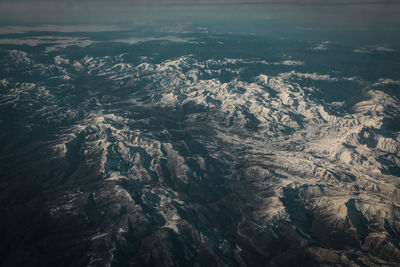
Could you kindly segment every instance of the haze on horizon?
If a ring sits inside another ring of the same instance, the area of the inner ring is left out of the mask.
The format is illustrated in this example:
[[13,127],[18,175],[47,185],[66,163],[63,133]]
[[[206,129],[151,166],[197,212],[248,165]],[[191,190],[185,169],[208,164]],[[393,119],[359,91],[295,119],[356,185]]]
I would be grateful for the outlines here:
[[225,20],[270,18],[277,19],[289,19],[312,20],[316,23],[335,24],[356,24],[369,25],[384,24],[389,25],[398,24],[400,20],[398,16],[400,8],[400,2],[393,0],[354,0],[350,1],[336,0],[329,1],[319,0],[232,0],[200,1],[190,0],[186,1],[178,0],[118,0],[114,1],[104,0],[97,1],[93,0],[80,1],[76,0],[61,1],[39,0],[0,0],[0,25],[63,24],[80,24],[84,23],[97,24],[117,24],[142,21],[143,23],[146,19],[171,18],[225,19]]

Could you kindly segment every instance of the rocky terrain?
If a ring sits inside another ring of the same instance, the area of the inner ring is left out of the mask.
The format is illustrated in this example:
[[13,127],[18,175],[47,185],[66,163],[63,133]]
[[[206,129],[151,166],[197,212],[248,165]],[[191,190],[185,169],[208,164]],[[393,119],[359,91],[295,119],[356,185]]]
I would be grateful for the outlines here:
[[[132,52],[104,55],[84,52],[93,43],[86,43],[76,47],[80,53],[69,56],[67,47],[55,47],[40,55],[20,48],[1,50],[0,104],[1,150],[1,218],[9,218],[1,224],[1,230],[9,242],[2,244],[1,263],[6,266],[27,264],[46,266],[61,262],[65,265],[116,266],[285,266],[297,263],[303,266],[396,266],[400,261],[400,135],[398,126],[400,108],[397,96],[388,89],[399,87],[400,81],[384,78],[370,80],[344,73],[307,71],[308,62],[302,58],[271,59],[252,57],[209,57],[186,53],[168,58],[137,55],[132,59]],[[160,38],[149,42],[181,43],[183,39]],[[189,39],[197,46],[196,39]]]

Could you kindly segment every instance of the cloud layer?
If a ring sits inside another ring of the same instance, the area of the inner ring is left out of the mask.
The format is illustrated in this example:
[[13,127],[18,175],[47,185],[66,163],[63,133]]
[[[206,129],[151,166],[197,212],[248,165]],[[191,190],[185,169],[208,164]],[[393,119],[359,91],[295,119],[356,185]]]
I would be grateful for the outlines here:
[[[256,9],[266,9],[264,11],[279,8],[295,9],[297,13],[307,12],[315,8],[352,6],[352,8],[358,9],[358,6],[372,6],[371,10],[378,10],[382,14],[382,8],[398,6],[399,2],[392,0],[348,1],[336,0],[332,1],[312,0],[288,0],[284,1],[270,0],[231,0],[201,1],[189,0],[185,1],[179,0],[152,0],[148,1],[142,0],[117,0],[113,1],[105,0],[87,0],[83,1],[71,0],[67,1],[33,0],[29,1],[25,0],[18,0],[14,1],[4,0],[0,2],[0,23],[24,23],[28,22],[35,23],[67,22],[76,21],[102,22],[105,23],[131,19],[142,15],[161,16],[172,16],[164,12],[166,10],[187,8],[194,12],[202,13],[198,10],[193,11],[193,7],[202,9],[206,8],[215,9],[227,8],[230,6],[234,9],[240,6]],[[187,9],[184,13],[176,12],[182,15],[187,15]],[[218,12],[219,16],[223,16],[224,12]],[[355,16],[361,17],[361,15],[354,12]]]

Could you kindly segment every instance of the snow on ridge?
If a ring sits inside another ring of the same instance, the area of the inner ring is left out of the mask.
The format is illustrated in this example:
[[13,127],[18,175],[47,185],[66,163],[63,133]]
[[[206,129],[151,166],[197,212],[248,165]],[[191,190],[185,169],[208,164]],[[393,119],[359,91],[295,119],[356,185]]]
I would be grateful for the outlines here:
[[335,77],[331,77],[331,76],[327,74],[309,73],[302,73],[294,71],[292,71],[288,73],[290,74],[288,75],[298,76],[296,77],[302,78],[314,80],[329,81],[338,81],[339,79]]
[[[275,76],[259,75],[252,83],[235,80],[223,83],[217,78],[204,78],[203,74],[208,70],[210,64],[215,65],[236,64],[240,61],[234,59],[218,61],[214,60],[198,61],[193,56],[189,55],[155,64],[144,62],[137,66],[123,62],[120,57],[102,57],[98,58],[86,57],[72,64],[78,72],[85,69],[97,75],[105,75],[115,81],[126,77],[133,82],[141,76],[152,83],[149,93],[152,100],[146,104],[172,107],[190,102],[212,109],[216,109],[227,116],[226,125],[233,122],[229,127],[236,129],[247,124],[250,119],[250,114],[256,121],[255,136],[264,138],[280,140],[284,138],[298,142],[297,137],[301,134],[305,135],[312,139],[323,137],[324,142],[336,142],[337,137],[324,137],[336,131],[345,134],[345,129],[359,125],[380,129],[382,125],[382,120],[386,114],[386,106],[398,107],[396,102],[389,96],[379,91],[370,91],[370,99],[359,103],[354,106],[355,115],[348,117],[337,117],[328,113],[325,107],[317,104],[306,96],[303,90],[292,78],[332,81],[340,80],[327,74],[309,73],[303,73],[292,71]],[[31,62],[28,55],[24,52],[12,51],[13,56],[27,64]],[[69,60],[57,55],[54,59],[56,66],[71,65]],[[373,85],[384,84],[395,84],[399,82],[389,79],[380,79]],[[354,156],[349,157],[343,148],[344,157],[336,155],[337,158],[342,158],[347,162],[354,160]],[[381,147],[393,151],[398,151],[388,147],[391,142],[386,142]],[[68,73],[64,73],[64,78],[73,79]],[[294,131],[291,137],[287,136],[286,131]],[[305,139],[306,145],[312,144]],[[339,129],[345,127],[343,131]]]
[[295,66],[301,66],[305,64],[304,61],[294,60],[286,60],[282,61],[274,64],[280,65]]
[[381,78],[377,80],[373,85],[373,86],[390,85],[400,85],[400,80],[395,80],[388,78]]
[[[351,226],[348,215],[350,205],[367,219],[376,222],[384,221],[399,223],[398,206],[399,201],[398,178],[390,173],[391,168],[400,166],[400,134],[386,135],[383,128],[385,119],[399,118],[400,106],[396,99],[374,87],[390,84],[398,85],[399,81],[386,78],[379,79],[367,91],[368,99],[357,103],[353,108],[354,112],[343,116],[330,114],[328,107],[308,95],[309,88],[303,88],[298,80],[307,79],[333,82],[347,80],[321,73],[302,73],[294,71],[273,75],[261,74],[250,81],[242,81],[239,74],[227,82],[214,73],[220,69],[240,74],[240,68],[252,60],[230,59],[200,61],[190,55],[153,64],[145,59],[140,64],[126,63],[121,56],[93,57],[87,56],[72,62],[62,56],[54,56],[54,63],[43,67],[47,76],[52,70],[59,77],[74,79],[76,71],[114,81],[120,87],[127,89],[138,80],[146,85],[123,96],[122,102],[135,108],[156,108],[173,113],[186,104],[202,106],[201,115],[207,126],[215,132],[209,136],[191,136],[207,149],[206,153],[230,167],[232,174],[226,174],[228,180],[240,175],[258,189],[248,197],[252,206],[252,218],[263,228],[276,222],[292,220],[284,200],[287,191],[299,195],[298,203],[304,203],[305,209],[320,212],[331,225],[340,229]],[[161,197],[157,210],[166,220],[164,227],[179,232],[184,221],[170,202],[175,201],[168,192],[161,190],[159,184],[165,186],[167,178],[163,176],[162,161],[176,180],[184,184],[190,184],[192,172],[186,153],[181,153],[173,141],[162,141],[153,136],[131,126],[135,119],[107,106],[101,107],[100,99],[88,97],[87,102],[95,100],[96,108],[86,114],[86,102],[83,116],[70,127],[62,131],[51,144],[62,158],[68,154],[68,142],[81,141],[86,163],[102,174],[106,183],[113,185],[115,195],[122,198],[130,205],[136,207],[132,195],[118,183],[126,180],[144,183],[144,192],[153,192]],[[0,99],[0,105],[17,103],[22,99],[38,100],[43,107],[34,114],[54,122],[68,115],[75,116],[78,111],[68,107],[60,111],[49,88],[34,83],[14,83],[6,78],[7,96]],[[11,51],[10,55],[18,64],[37,66],[27,53],[20,51]],[[189,114],[178,124],[184,128],[188,123],[197,124],[196,115]],[[207,159],[203,160],[193,157],[204,172],[209,170]],[[158,184],[152,181],[154,172],[159,179]],[[68,203],[63,208],[70,210],[73,203]],[[243,160],[247,165],[236,170]],[[145,118],[140,123],[149,123],[149,118]],[[285,62],[296,66],[298,62]],[[272,191],[271,195],[264,194],[267,190]],[[157,120],[164,116],[154,115]],[[339,106],[344,103],[330,103]],[[169,129],[165,128],[166,136]]]
[[329,41],[324,41],[320,43],[309,49],[314,50],[326,50],[328,49],[327,46],[328,45],[332,43]]
[[9,81],[5,78],[1,79],[0,82],[1,86],[6,87],[9,85]]
[[31,60],[30,55],[24,51],[18,50],[10,50],[9,53],[10,59],[11,57],[10,64],[14,64],[29,65],[33,63],[33,60]]
[[[118,82],[125,79],[133,84],[138,80],[147,82],[142,94],[147,96],[140,101],[133,91],[127,101],[137,106],[165,108],[172,110],[188,103],[200,106],[206,110],[203,115],[216,134],[202,141],[213,157],[223,161],[226,155],[235,160],[238,156],[234,149],[245,151],[244,155],[253,165],[244,171],[250,180],[266,176],[275,178],[270,184],[261,179],[258,186],[276,186],[276,194],[266,199],[259,198],[255,203],[255,218],[266,225],[273,220],[290,220],[282,202],[283,190],[299,190],[310,206],[326,213],[335,225],[343,225],[347,215],[347,207],[357,192],[357,204],[377,201],[385,196],[398,202],[393,176],[384,172],[392,166],[399,166],[400,138],[384,136],[381,132],[384,119],[397,114],[400,110],[399,104],[390,96],[383,92],[370,89],[368,93],[369,98],[354,105],[354,113],[341,116],[330,114],[328,108],[311,98],[297,81],[301,79],[309,79],[334,82],[346,79],[318,73],[303,73],[292,71],[275,75],[260,74],[251,81],[242,81],[237,77],[229,81],[222,81],[218,75],[207,75],[211,67],[215,70],[222,68],[234,71],[242,67],[242,60],[198,60],[193,56],[189,55],[157,63],[143,62],[137,65],[125,63],[121,57],[85,57],[71,64],[79,71],[87,70],[89,75],[96,75]],[[130,130],[127,126],[130,119],[122,115],[108,114],[101,111],[89,114],[71,129],[68,136],[60,136],[60,142],[67,143],[75,138],[81,132],[85,133],[86,155],[100,155],[99,171],[112,180],[138,177],[146,182],[151,180],[150,170],[142,165],[143,155],[134,149],[141,148],[151,160],[150,169],[162,177],[161,160],[166,160],[168,169],[184,184],[190,180],[186,173],[190,171],[185,159],[171,143],[159,141],[144,135],[138,130]],[[126,173],[118,173],[106,163],[113,152],[129,165]],[[373,216],[384,216],[393,204],[382,199],[382,213],[365,204],[358,204],[357,208]],[[176,224],[179,218],[165,210],[165,215],[175,221],[165,226],[178,231]],[[374,85],[398,83],[388,79],[379,79]],[[61,56],[54,59],[60,65],[66,63]],[[266,165],[274,167],[275,171],[262,167]],[[217,149],[220,144],[225,144],[222,149]],[[63,147],[58,143],[58,150]],[[255,172],[254,167],[260,168]],[[224,162],[230,166],[231,162]]]
[[[220,133],[217,135],[225,142],[232,143],[233,147],[245,144],[258,154],[267,154],[277,150],[271,158],[271,163],[288,171],[289,180],[297,184],[295,188],[302,184],[317,183],[329,184],[337,188],[332,193],[348,188],[348,194],[343,196],[344,202],[336,208],[342,211],[337,213],[332,209],[327,210],[338,220],[343,219],[343,214],[347,209],[346,203],[351,199],[351,184],[366,185],[361,199],[374,199],[369,190],[375,190],[370,181],[387,180],[380,187],[381,191],[392,195],[391,191],[390,177],[381,172],[385,167],[376,159],[387,153],[398,154],[399,140],[391,138],[385,139],[378,134],[371,138],[378,141],[376,148],[364,145],[363,131],[379,131],[388,109],[400,110],[399,105],[388,95],[379,91],[369,91],[370,98],[357,104],[354,108],[355,114],[338,117],[328,113],[324,106],[318,104],[304,94],[303,89],[291,79],[293,76],[301,78],[331,81],[339,81],[338,78],[325,74],[291,72],[275,76],[259,75],[253,84],[234,80],[224,84],[217,79],[204,80],[200,78],[188,80],[185,69],[179,67],[169,68],[170,62],[152,67],[152,73],[159,81],[158,92],[162,94],[162,99],[154,104],[180,105],[189,101],[218,110],[237,123],[234,129],[238,130],[246,124],[248,112],[258,120],[258,130],[252,134],[256,140],[251,137],[245,142]],[[321,198],[320,208],[331,205],[331,200]],[[303,118],[301,124],[292,118],[293,114]],[[169,79],[174,79],[174,83],[179,87],[168,87]],[[295,130],[291,135],[283,134],[288,127]],[[274,209],[279,216],[281,209],[277,203]],[[201,73],[202,63],[195,63]],[[291,148],[293,143],[302,150]],[[268,90],[275,90],[275,97]],[[300,179],[303,175],[309,179]],[[360,177],[368,177],[365,181]],[[244,88],[241,92],[238,88]]]
[[70,64],[70,60],[59,55],[54,57],[54,61],[56,65],[68,65]]
[[385,93],[381,91],[373,91],[371,90],[366,93],[369,97],[369,99],[360,102],[356,104],[353,108],[356,112],[361,113],[372,113],[377,118],[384,118],[387,113],[386,107],[394,107],[397,112],[399,112],[399,106],[396,100],[392,97]]

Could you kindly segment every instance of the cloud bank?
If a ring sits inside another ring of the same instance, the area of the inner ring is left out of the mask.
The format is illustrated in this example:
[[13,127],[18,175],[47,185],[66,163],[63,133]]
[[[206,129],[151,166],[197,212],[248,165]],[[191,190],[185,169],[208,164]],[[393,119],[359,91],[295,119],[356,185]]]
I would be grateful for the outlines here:
[[[287,7],[302,12],[299,8],[311,9],[320,7],[363,6],[373,6],[374,9],[383,7],[400,5],[400,1],[390,0],[375,0],[363,1],[355,0],[351,1],[335,0],[331,1],[315,0],[288,0],[284,1],[272,0],[217,0],[213,1],[207,0],[203,1],[199,0],[148,0],[116,0],[112,1],[108,0],[70,0],[66,1],[56,0],[0,0],[0,23],[40,23],[69,22],[78,21],[101,22],[105,23],[137,17],[145,15],[158,16],[165,14],[165,9],[183,9],[203,8],[217,9],[226,8],[230,6],[237,9],[237,6],[252,7],[262,8],[264,5],[266,10],[272,8]],[[219,15],[224,15],[220,11]]]

